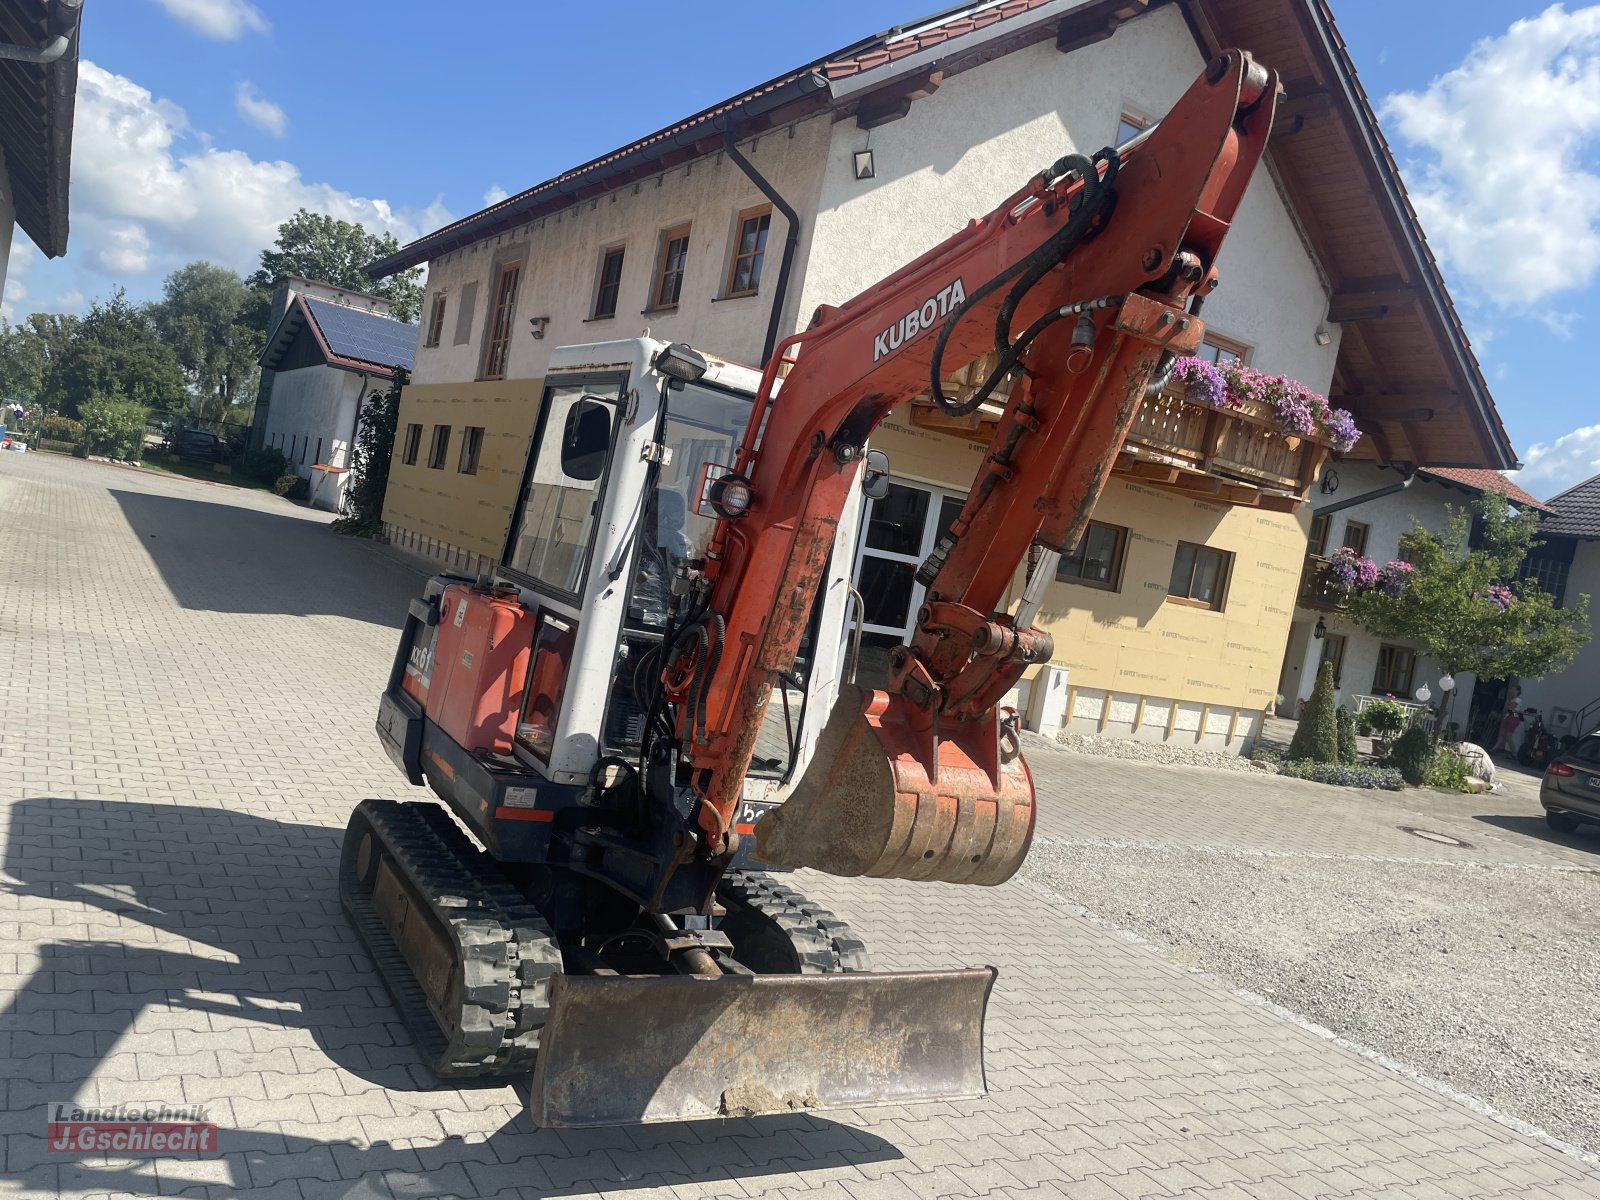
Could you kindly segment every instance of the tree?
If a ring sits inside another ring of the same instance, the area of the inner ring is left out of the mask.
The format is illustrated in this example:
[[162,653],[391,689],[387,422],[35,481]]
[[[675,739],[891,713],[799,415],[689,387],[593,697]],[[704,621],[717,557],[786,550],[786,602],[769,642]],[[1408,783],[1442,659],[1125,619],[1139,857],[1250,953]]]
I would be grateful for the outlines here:
[[364,406],[352,456],[353,476],[347,493],[350,515],[334,523],[335,531],[362,537],[375,538],[382,532],[382,514],[398,422],[400,394],[410,377],[404,369],[397,369],[394,381],[386,392],[372,390]]
[[1532,512],[1513,512],[1502,493],[1491,493],[1474,500],[1469,509],[1452,511],[1443,531],[1436,533],[1418,524],[1400,541],[1412,567],[1402,583],[1354,590],[1347,599],[1347,613],[1359,625],[1378,636],[1422,644],[1449,675],[1471,672],[1481,679],[1534,678],[1565,668],[1589,638],[1588,596],[1569,597],[1562,608],[1531,579],[1518,579],[1521,567],[1537,540],[1537,519]]
[[1339,753],[1333,667],[1332,661],[1324,661],[1321,665],[1312,695],[1302,711],[1288,755],[1290,761],[1308,760],[1321,763],[1338,763]]
[[414,268],[373,283],[361,268],[398,251],[400,246],[392,234],[373,235],[364,226],[301,208],[279,228],[275,245],[260,254],[261,267],[246,281],[255,292],[260,325],[264,327],[272,290],[279,279],[297,276],[391,299],[391,315],[408,323],[417,320],[422,303],[421,268]]
[[1338,757],[1339,762],[1344,765],[1356,765],[1357,759],[1355,721],[1348,709],[1341,705],[1336,710],[1336,726]]
[[81,408],[86,435],[83,453],[103,454],[114,458],[136,462],[141,458],[146,414],[143,406],[112,392],[92,395],[82,403]]
[[33,407],[42,393],[50,364],[45,343],[27,325],[12,325],[0,320],[0,400],[8,404],[20,404],[27,408]]
[[257,363],[266,332],[252,325],[251,293],[238,273],[203,260],[189,264],[166,277],[163,299],[152,306],[151,314],[162,337],[171,347],[190,384],[192,412],[226,419],[231,408],[253,403],[258,375]]
[[185,376],[171,347],[164,343],[147,309],[129,304],[120,287],[108,301],[94,303],[63,349],[49,376],[45,397],[49,407],[75,417],[90,397],[118,395],[144,408],[170,409],[182,401],[186,393]]

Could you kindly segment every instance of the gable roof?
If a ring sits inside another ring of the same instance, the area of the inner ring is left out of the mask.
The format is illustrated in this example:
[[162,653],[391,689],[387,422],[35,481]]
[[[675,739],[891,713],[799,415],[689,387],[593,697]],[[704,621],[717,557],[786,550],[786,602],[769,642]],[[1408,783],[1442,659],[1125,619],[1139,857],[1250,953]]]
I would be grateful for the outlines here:
[[1546,506],[1549,512],[1540,525],[1541,532],[1563,534],[1583,538],[1600,539],[1600,475],[1596,475],[1552,497]]
[[47,258],[60,257],[66,253],[69,228],[68,203],[72,138],[78,70],[81,0],[0,0],[0,42],[58,56],[48,63],[0,58],[0,142],[18,224]]
[[1241,46],[1278,71],[1286,89],[1267,157],[1289,205],[1332,289],[1327,319],[1343,329],[1331,400],[1352,412],[1365,435],[1352,456],[1398,465],[1512,469],[1517,458],[1349,54],[1326,0],[975,0],[848,45],[426,235],[364,270],[376,280],[722,149],[727,137],[747,138],[824,111],[882,122],[951,75],[1049,39],[1066,52],[1112,36],[1121,25],[1159,7],[1177,5],[1204,55]]
[[1481,494],[1496,491],[1504,492],[1511,503],[1541,512],[1549,512],[1549,506],[1534,497],[1500,472],[1486,469],[1462,468],[1426,468],[1418,471],[1421,476]]
[[311,333],[328,365],[336,368],[392,378],[396,366],[409,370],[414,366],[418,327],[395,319],[298,293],[267,340],[267,346],[259,361],[262,368],[273,369],[303,327]]

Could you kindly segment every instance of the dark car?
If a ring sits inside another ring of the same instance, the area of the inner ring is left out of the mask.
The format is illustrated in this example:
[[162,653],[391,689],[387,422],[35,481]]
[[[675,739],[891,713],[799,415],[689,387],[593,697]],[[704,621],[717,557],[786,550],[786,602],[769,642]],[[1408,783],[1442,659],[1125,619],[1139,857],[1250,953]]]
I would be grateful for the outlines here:
[[191,429],[183,431],[177,435],[173,443],[173,450],[179,459],[201,462],[220,462],[224,455],[224,443],[214,434],[205,430]]
[[1560,832],[1573,832],[1582,821],[1600,824],[1600,730],[1581,737],[1573,746],[1554,757],[1545,769],[1539,796],[1550,828]]

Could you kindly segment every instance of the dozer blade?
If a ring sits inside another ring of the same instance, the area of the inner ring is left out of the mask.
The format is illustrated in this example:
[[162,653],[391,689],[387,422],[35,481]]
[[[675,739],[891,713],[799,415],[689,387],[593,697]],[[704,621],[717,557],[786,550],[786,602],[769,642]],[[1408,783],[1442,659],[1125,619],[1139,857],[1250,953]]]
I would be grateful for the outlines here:
[[933,729],[915,727],[916,712],[901,696],[843,687],[807,770],[783,804],[767,813],[755,824],[756,858],[778,867],[810,867],[831,874],[992,885],[1008,880],[1022,864],[1031,842],[1035,813],[1032,777],[1014,745],[1007,749],[994,713]]
[[996,971],[984,968],[933,972],[731,976],[560,976],[552,980],[550,1011],[535,1069],[530,1110],[535,1123],[546,1126],[585,1127],[968,1098],[985,1094],[982,1048],[984,1014]]

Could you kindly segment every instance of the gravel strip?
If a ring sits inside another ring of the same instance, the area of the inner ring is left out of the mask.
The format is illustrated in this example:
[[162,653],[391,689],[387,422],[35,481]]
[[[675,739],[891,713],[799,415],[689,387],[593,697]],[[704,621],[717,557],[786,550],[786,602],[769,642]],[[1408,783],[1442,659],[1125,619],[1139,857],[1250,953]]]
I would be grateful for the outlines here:
[[1600,1152],[1600,958],[1593,951],[1600,928],[1600,872],[1567,864],[1425,863],[1150,843],[1040,838],[1022,870],[1024,878],[1163,948],[1177,959],[1283,1006],[1590,1152]]
[[1140,761],[1165,765],[1194,766],[1259,774],[1274,770],[1269,766],[1255,763],[1244,757],[1191,747],[1126,739],[1105,738],[1062,731],[1055,736],[1056,743],[1071,753]]

